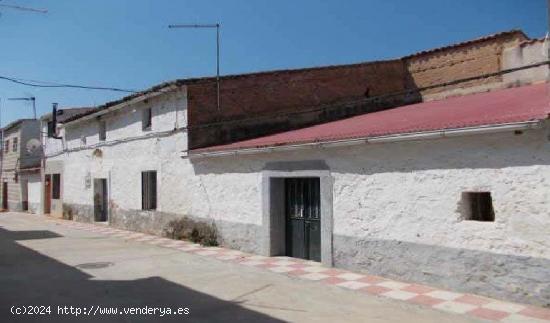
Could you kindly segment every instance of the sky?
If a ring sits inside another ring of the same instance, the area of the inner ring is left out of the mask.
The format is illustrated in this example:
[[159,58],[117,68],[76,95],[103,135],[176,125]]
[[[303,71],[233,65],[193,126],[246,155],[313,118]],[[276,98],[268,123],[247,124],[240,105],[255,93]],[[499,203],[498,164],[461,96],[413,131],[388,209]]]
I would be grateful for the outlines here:
[[[0,8],[0,76],[52,82],[141,90],[162,82],[182,78],[216,75],[215,29],[167,29],[168,24],[187,23],[221,23],[221,75],[259,71],[341,64],[395,58],[420,51],[511,29],[521,29],[530,37],[543,37],[548,29],[546,0],[415,0],[315,0],[233,0],[229,1],[199,0],[110,0],[0,0],[0,4],[10,4],[47,9],[49,13],[44,14]],[[0,80],[1,126],[18,118],[32,118],[32,105],[27,102],[6,100],[12,97],[36,96],[38,117],[51,111],[51,102],[58,102],[61,107],[95,106],[122,97],[124,93],[95,90],[32,88]]]

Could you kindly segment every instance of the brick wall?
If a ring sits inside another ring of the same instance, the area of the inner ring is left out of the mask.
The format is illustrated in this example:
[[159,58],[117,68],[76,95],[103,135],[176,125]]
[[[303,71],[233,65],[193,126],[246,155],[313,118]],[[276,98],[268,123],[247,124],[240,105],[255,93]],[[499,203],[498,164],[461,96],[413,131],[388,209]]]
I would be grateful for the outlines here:
[[[423,52],[416,55],[403,58],[404,63],[410,76],[416,87],[421,88],[448,82],[455,80],[468,78],[500,71],[502,63],[504,49],[515,46],[527,38],[521,31],[512,31],[493,38],[488,37],[477,41],[467,42],[460,46],[447,47],[432,51]],[[496,76],[443,87],[420,92],[424,100],[439,99],[449,95],[461,95],[482,90],[484,88],[489,88],[502,81],[502,76]]]
[[[343,104],[363,99],[367,96],[375,96],[404,91],[405,87],[406,73],[400,60],[386,61],[352,65],[262,73],[222,78],[221,84],[221,108],[218,112],[216,105],[216,84],[212,79],[188,85],[188,113],[190,129],[190,147],[196,148],[218,143],[228,142],[332,120],[378,108],[374,106],[356,108],[355,105],[346,111],[331,112],[330,108],[318,110],[320,105]],[[237,122],[216,126],[193,128],[194,126],[232,120]],[[309,113],[295,113],[308,111]]]
[[192,149],[227,143],[326,122],[359,114],[376,111],[449,94],[456,90],[473,89],[500,82],[500,76],[437,89],[417,91],[418,88],[498,71],[503,49],[527,39],[521,31],[511,31],[464,43],[420,53],[400,59],[359,64],[260,73],[223,77],[221,81],[221,108],[219,112],[216,105],[216,81],[211,78],[188,83],[189,148]]

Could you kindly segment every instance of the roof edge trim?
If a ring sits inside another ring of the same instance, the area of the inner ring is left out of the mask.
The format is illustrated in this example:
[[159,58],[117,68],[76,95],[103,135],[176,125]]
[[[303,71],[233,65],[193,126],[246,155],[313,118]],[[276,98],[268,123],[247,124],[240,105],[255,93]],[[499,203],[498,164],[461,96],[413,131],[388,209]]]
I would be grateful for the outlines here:
[[229,156],[254,154],[316,148],[329,148],[367,144],[385,143],[407,141],[414,141],[474,135],[495,133],[520,130],[538,129],[543,126],[542,120],[532,120],[529,121],[510,123],[485,125],[472,127],[443,129],[442,130],[395,134],[382,136],[353,138],[333,141],[322,141],[288,145],[270,146],[261,147],[203,152],[183,151],[180,156],[184,158],[196,159]]

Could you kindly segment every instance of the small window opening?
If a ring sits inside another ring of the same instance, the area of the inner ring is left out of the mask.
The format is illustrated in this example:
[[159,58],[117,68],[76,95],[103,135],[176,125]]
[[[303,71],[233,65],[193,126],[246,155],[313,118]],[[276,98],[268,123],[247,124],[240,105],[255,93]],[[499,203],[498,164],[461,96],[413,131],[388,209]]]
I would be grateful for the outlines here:
[[100,120],[99,123],[99,140],[101,141],[105,141],[106,139],[106,122],[104,120]]
[[9,139],[7,139],[4,144],[4,152],[7,153],[9,152]]
[[12,149],[13,152],[17,152],[18,150],[18,139],[16,136],[13,140],[13,144]]
[[495,215],[493,207],[491,193],[489,192],[462,192],[462,202],[463,216],[465,220],[477,221],[490,222],[494,222],[495,218]]
[[152,110],[151,108],[147,108],[143,110],[142,131],[143,130],[150,130],[152,125]]
[[156,171],[143,171],[142,174],[142,210],[155,210],[157,207],[157,175]]

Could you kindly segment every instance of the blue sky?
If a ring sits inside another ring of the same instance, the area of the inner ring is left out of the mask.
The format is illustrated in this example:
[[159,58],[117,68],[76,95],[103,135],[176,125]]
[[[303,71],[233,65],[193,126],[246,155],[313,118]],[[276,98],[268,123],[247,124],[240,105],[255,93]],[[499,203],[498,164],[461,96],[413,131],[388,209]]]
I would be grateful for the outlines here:
[[[0,75],[35,80],[136,89],[143,89],[161,82],[178,78],[215,75],[215,30],[169,30],[167,24],[221,22],[221,74],[350,63],[398,57],[414,52],[515,28],[523,29],[530,37],[543,37],[547,29],[546,0],[460,0],[383,0],[372,1],[249,0],[215,1],[201,0],[159,1],[147,0],[88,1],[66,0],[1,0],[5,4],[15,4],[48,9],[49,13],[44,15],[0,8]],[[52,102],[59,102],[60,106],[93,106],[121,97],[122,93],[71,89],[38,89],[13,84],[0,80],[0,97],[2,101],[2,125],[18,118],[33,116],[31,106],[25,102],[6,101],[7,97],[36,96],[38,115],[50,111]]]

